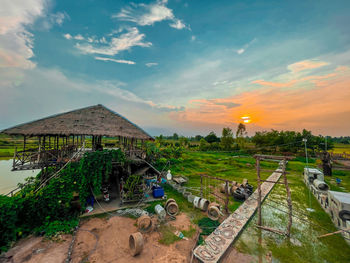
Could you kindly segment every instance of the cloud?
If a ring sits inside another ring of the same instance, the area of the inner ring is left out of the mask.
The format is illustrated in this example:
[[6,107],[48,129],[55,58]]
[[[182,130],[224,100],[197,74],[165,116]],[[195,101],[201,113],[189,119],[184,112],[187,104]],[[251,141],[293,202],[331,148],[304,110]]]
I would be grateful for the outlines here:
[[192,35],[191,38],[191,42],[194,42],[196,40],[196,36],[194,35]]
[[125,8],[122,8],[120,12],[111,17],[116,18],[122,21],[126,21],[133,22],[141,26],[148,26],[164,20],[169,20],[173,22],[168,25],[174,28],[179,29],[189,28],[179,19],[175,17],[172,9],[166,7],[167,1],[157,1],[150,4],[133,4]]
[[[80,34],[77,35],[73,37],[75,40],[84,40],[84,37]],[[88,42],[90,42],[89,40]]]
[[134,46],[146,47],[150,47],[153,43],[144,41],[145,35],[140,33],[136,27],[125,28],[126,33],[120,34],[116,37],[112,37],[106,44],[102,43],[104,45],[81,44],[77,43],[76,46],[79,50],[86,54],[96,54],[113,56],[117,54],[122,51],[130,50]]
[[137,64],[133,61],[123,60],[119,60],[110,58],[102,57],[93,57],[97,60],[105,61],[109,61],[117,63],[128,64],[132,65]]
[[151,62],[149,63],[144,64],[148,67],[151,67],[156,66],[159,64],[155,62]]
[[70,17],[64,12],[65,13],[60,12],[56,12],[58,13],[52,14],[50,15],[50,19],[53,24],[62,25],[63,21],[68,18]]
[[169,24],[170,27],[181,30],[182,29],[186,28],[187,26],[179,19],[175,19],[174,22]]
[[33,56],[33,35],[25,28],[28,26],[33,25],[36,20],[44,15],[46,1],[42,0],[29,0],[25,1],[17,0],[6,0],[1,2],[0,17],[0,68],[8,67],[31,68],[35,67],[35,63],[30,60]]
[[[311,130],[315,133],[338,135],[346,134],[350,127],[348,120],[350,112],[350,104],[347,102],[350,97],[350,89],[343,88],[350,86],[350,68],[343,66],[325,74],[298,78],[290,81],[287,88],[282,85],[271,85],[252,91],[247,91],[230,97],[218,99],[207,99],[191,100],[187,106],[185,111],[173,112],[169,115],[175,120],[199,128],[211,126],[213,127],[237,124],[241,119],[242,116],[250,116],[252,122],[248,129],[253,130],[272,129],[270,128],[293,130],[305,128]],[[233,107],[223,107],[231,102]]]
[[305,60],[303,61],[298,62],[288,65],[288,67],[287,67],[290,71],[295,73],[306,70],[314,69],[328,65],[329,63],[321,61],[313,60]]
[[72,39],[72,35],[71,35],[68,33],[67,33],[63,35],[63,37],[69,40],[70,39]]
[[236,51],[237,54],[240,55],[244,53],[250,45],[254,43],[257,39],[255,37],[254,39],[250,41],[250,42],[246,44],[241,48],[237,50]]
[[146,99],[128,90],[127,84],[117,80],[113,81],[88,81],[82,78],[75,78],[69,77],[60,71],[61,70],[36,67],[36,68],[26,70],[15,68],[8,68],[0,71],[0,104],[1,108],[0,113],[0,129],[5,128],[9,126],[54,114],[69,109],[73,109],[101,103],[110,108],[125,116],[139,125],[144,126],[158,126],[161,122],[163,127],[167,127],[172,122],[165,113],[176,111],[184,110],[184,107],[177,107],[169,104],[157,103],[150,99]]

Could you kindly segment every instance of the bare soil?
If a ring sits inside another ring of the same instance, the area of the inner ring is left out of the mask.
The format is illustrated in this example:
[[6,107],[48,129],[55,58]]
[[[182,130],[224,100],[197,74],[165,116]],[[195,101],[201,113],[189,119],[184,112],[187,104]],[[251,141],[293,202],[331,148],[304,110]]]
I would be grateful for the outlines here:
[[[108,262],[125,263],[149,262],[164,263],[181,263],[190,261],[190,254],[195,242],[195,235],[191,239],[178,241],[168,246],[163,245],[158,242],[161,237],[160,233],[156,231],[151,232],[143,235],[144,241],[143,251],[139,255],[132,257],[129,250],[129,235],[137,231],[136,220],[129,218],[115,216],[110,218],[92,218],[83,221],[77,233],[72,255],[72,262],[76,263],[84,261],[100,263]],[[22,240],[13,248],[5,254],[6,259],[1,260],[7,263],[28,262],[32,263],[40,262],[61,263],[65,262],[72,239],[71,235],[65,235],[60,237],[59,241],[46,240],[41,237],[30,237]],[[174,221],[167,222],[180,231],[190,229],[191,223],[186,214],[179,214]]]

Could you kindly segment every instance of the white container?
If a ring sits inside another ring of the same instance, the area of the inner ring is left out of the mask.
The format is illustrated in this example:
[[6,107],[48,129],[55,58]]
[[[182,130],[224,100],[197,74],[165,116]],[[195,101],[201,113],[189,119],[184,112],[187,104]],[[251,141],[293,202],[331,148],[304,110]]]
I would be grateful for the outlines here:
[[199,203],[199,208],[203,211],[207,211],[208,207],[210,203],[207,199],[203,198],[202,198]]
[[166,176],[168,181],[171,181],[172,179],[172,175],[170,171],[169,169]]
[[155,211],[159,218],[159,219],[164,220],[166,216],[166,212],[164,208],[159,204],[158,203],[155,207]]
[[193,203],[196,208],[199,208],[199,205],[201,198],[197,196],[195,196],[194,199]]

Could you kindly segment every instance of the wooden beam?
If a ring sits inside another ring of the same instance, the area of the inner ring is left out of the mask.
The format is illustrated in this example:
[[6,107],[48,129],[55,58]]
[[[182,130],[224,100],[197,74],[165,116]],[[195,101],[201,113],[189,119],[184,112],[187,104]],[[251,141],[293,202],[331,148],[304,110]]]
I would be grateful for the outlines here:
[[261,186],[260,169],[260,157],[257,157],[256,160],[257,177],[258,193],[258,225],[261,226],[262,226],[262,222],[261,207]]
[[346,232],[350,230],[350,228],[346,229],[342,229],[334,232],[328,233],[317,237],[320,238],[321,238],[329,236],[343,232]]
[[287,231],[286,234],[289,238],[290,234],[292,225],[292,204],[290,188],[289,187],[287,177],[285,172],[286,166],[286,160],[284,160],[283,165],[283,169],[282,167],[283,173],[284,181],[287,194],[287,201],[289,213],[288,212],[289,218],[287,227]]
[[225,193],[226,197],[225,202],[225,210],[226,214],[229,214],[228,208],[229,198],[229,191],[228,193],[229,186],[228,181],[226,181],[225,188]]
[[295,158],[295,157],[286,156],[282,156],[268,155],[263,155],[258,154],[254,155],[254,158],[266,159],[277,160],[291,160]]
[[255,226],[257,227],[263,230],[264,230],[275,233],[280,235],[284,235],[285,237],[286,233],[284,233],[284,232],[280,230],[267,227],[256,225]]

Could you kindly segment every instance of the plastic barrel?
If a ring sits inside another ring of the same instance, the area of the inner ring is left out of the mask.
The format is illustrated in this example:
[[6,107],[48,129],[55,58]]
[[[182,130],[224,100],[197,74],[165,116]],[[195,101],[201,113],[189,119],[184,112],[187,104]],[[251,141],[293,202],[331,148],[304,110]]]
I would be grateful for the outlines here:
[[189,194],[187,198],[188,202],[193,203],[195,196],[191,194],[190,195]]
[[209,205],[209,201],[207,199],[203,198],[202,198],[199,203],[199,208],[203,211],[207,211]]
[[194,199],[193,203],[196,208],[199,208],[199,205],[201,198],[197,196],[195,196]]
[[131,234],[129,238],[129,245],[130,251],[132,256],[136,256],[136,255],[140,254],[143,248],[143,237],[141,233],[140,232],[136,232],[136,233]]
[[155,207],[155,211],[158,216],[161,220],[164,220],[166,216],[166,212],[164,208],[159,204],[158,203]]
[[182,193],[183,197],[187,199],[187,198],[191,193],[192,192],[185,191]]

